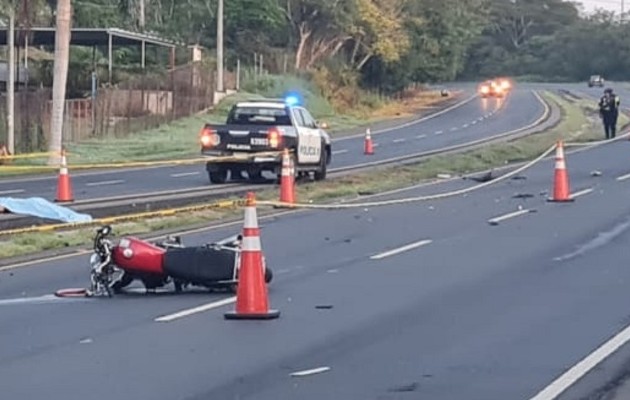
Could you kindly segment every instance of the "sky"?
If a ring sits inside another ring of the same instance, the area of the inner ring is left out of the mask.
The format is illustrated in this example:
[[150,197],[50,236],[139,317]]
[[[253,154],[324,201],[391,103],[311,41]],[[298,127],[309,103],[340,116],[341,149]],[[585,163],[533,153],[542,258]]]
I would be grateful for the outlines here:
[[[622,0],[575,0],[575,2],[582,3],[585,12],[593,12],[596,8],[600,8],[618,13],[621,11],[621,6]],[[626,12],[630,10],[630,0],[624,0],[624,7]]]

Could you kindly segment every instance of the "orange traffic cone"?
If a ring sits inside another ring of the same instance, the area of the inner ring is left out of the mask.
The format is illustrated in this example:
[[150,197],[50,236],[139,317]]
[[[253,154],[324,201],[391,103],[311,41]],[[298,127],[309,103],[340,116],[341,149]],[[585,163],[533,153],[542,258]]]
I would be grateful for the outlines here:
[[569,202],[575,200],[571,198],[569,179],[565,159],[562,141],[558,141],[556,149],[555,169],[554,178],[554,185],[553,198],[549,199],[549,201],[556,202]]
[[294,186],[295,182],[294,175],[294,166],[291,159],[289,155],[288,149],[285,148],[284,151],[282,161],[281,179],[280,196],[280,202],[291,204],[295,203],[295,190]]
[[72,186],[68,172],[65,149],[62,149],[61,156],[61,162],[60,173],[58,178],[58,182],[56,202],[70,202],[74,201],[72,190]]
[[266,284],[264,277],[264,258],[261,247],[260,234],[257,218],[255,194],[249,191],[245,210],[242,246],[238,274],[236,309],[224,314],[225,319],[271,319],[278,318],[281,313],[277,310],[269,309]]
[[364,147],[364,154],[366,155],[370,155],[374,154],[373,142],[372,141],[370,128],[366,128],[366,133]]

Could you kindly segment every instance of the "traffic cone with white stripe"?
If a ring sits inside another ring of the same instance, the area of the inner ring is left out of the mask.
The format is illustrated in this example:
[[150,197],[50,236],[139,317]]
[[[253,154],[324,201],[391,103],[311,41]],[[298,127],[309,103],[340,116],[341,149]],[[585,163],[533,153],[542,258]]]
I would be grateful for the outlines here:
[[366,130],[365,140],[364,145],[364,154],[367,155],[373,155],[374,153],[374,149],[372,140],[371,135],[371,131],[369,127]]
[[57,191],[56,202],[70,202],[74,201],[73,194],[72,186],[69,175],[67,166],[66,153],[65,149],[62,149],[61,154],[61,161],[60,172],[58,178],[58,184]]
[[285,148],[284,151],[282,161],[281,179],[280,196],[280,202],[289,204],[293,204],[295,201],[295,191],[294,166],[291,159],[289,155],[288,149]]
[[569,180],[564,153],[563,143],[562,141],[558,141],[556,149],[554,183],[553,197],[548,200],[552,202],[570,202],[574,200],[571,196]]
[[269,308],[267,289],[264,277],[264,258],[261,246],[260,233],[257,218],[255,193],[248,192],[244,216],[244,223],[242,245],[238,275],[237,294],[235,310],[224,314],[225,319],[274,319],[279,317],[280,312]]

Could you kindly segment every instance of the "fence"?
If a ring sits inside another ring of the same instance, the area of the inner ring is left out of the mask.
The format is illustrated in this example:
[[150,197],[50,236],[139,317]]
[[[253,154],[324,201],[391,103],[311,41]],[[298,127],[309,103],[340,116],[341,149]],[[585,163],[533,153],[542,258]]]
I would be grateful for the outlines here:
[[[118,83],[111,87],[103,86],[99,88],[95,99],[87,98],[67,100],[65,105],[63,138],[65,143],[76,143],[87,139],[111,136],[120,137],[131,133],[153,128],[176,119],[188,116],[212,107],[216,82],[216,72],[214,68],[198,62],[181,66],[169,71],[152,71]],[[46,150],[50,134],[51,111],[52,105],[50,88],[27,89],[19,85],[15,100],[15,147],[17,153]],[[268,74],[298,73],[294,68],[295,58],[291,52],[278,51],[251,54],[251,60],[246,56],[241,59],[241,72],[256,77]],[[386,95],[379,90],[367,91],[367,95],[381,101],[411,97],[419,88],[415,84],[398,93]],[[0,98],[0,143],[6,142],[6,93],[1,93]],[[225,89],[237,89],[237,72],[224,71]],[[234,65],[236,60],[229,60],[228,64]]]
[[[65,105],[63,138],[65,143],[75,143],[91,138],[110,136],[118,137],[142,130],[153,128],[176,119],[192,115],[200,111],[212,107],[216,83],[216,71],[201,64],[197,63],[182,66],[170,71],[146,73],[136,78],[108,87],[104,86],[98,89],[95,99],[87,98],[67,100]],[[20,90],[15,95],[15,144],[16,152],[27,152],[45,150],[50,136],[50,129],[52,102],[50,89]],[[6,92],[0,96],[0,142],[6,142]],[[236,89],[236,74],[226,70],[224,74],[226,89]]]

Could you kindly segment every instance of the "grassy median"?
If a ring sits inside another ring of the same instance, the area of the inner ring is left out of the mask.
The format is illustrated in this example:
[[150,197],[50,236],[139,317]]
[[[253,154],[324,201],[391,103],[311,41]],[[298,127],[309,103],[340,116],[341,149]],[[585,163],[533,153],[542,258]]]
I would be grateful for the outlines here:
[[[556,103],[562,110],[564,119],[554,129],[508,142],[486,146],[480,149],[448,155],[441,155],[430,157],[419,163],[409,166],[385,168],[378,171],[366,172],[346,177],[297,186],[298,202],[325,202],[347,198],[353,198],[366,193],[376,193],[409,186],[435,179],[438,174],[462,175],[535,158],[561,138],[567,141],[578,142],[602,140],[602,130],[593,105],[587,101],[570,101],[547,92],[542,95],[546,101]],[[72,231],[52,233],[34,233],[14,235],[10,237],[0,238],[0,258],[31,254],[46,250],[61,249],[80,245],[85,246],[90,245],[95,227]],[[239,218],[242,214],[241,209],[222,209],[180,214],[176,216],[156,218],[133,222],[124,222],[112,225],[117,235],[132,234],[146,234],[159,231],[203,225]],[[257,194],[259,200],[276,200],[278,196],[278,188],[274,186]],[[630,121],[624,116],[620,121],[620,125],[625,125]]]

